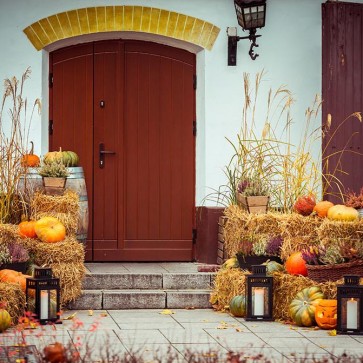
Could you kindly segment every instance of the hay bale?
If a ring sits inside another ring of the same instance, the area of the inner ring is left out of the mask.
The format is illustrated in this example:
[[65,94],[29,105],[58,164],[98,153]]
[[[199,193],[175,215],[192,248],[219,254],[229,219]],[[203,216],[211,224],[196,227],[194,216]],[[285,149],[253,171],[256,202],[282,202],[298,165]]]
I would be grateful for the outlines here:
[[82,281],[85,275],[86,271],[83,263],[54,263],[52,266],[53,275],[60,279],[61,295],[61,305],[63,306],[79,297],[81,293]]
[[342,282],[342,280],[335,282],[318,283],[306,277],[286,274],[276,272],[273,276],[274,281],[273,318],[276,320],[291,320],[289,313],[289,306],[291,302],[299,292],[305,288],[313,286],[320,286],[324,294],[326,299],[336,299],[336,284]]
[[79,197],[77,193],[71,190],[66,190],[63,195],[58,195],[56,196],[43,194],[37,191],[34,195],[30,205],[31,213],[31,219],[36,220],[46,216],[52,216],[58,218],[65,226],[68,234],[73,232],[73,234],[77,231],[79,215]]
[[18,284],[7,283],[5,282],[0,282],[0,301],[6,303],[6,309],[9,313],[11,317],[13,324],[17,324],[19,318],[24,315],[26,300],[25,295]]
[[246,272],[238,268],[231,268],[229,269],[223,269],[219,270],[215,278],[213,291],[211,294],[210,302],[216,310],[224,311],[228,306],[232,298],[237,295],[245,295],[245,278]]

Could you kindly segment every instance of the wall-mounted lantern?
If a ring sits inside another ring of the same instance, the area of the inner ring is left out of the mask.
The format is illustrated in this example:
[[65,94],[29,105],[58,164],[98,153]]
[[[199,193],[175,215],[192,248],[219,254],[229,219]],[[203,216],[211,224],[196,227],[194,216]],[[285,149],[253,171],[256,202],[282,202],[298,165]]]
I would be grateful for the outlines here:
[[360,285],[360,276],[350,275],[352,276],[344,276],[344,284],[340,285],[337,285],[337,332],[340,334],[351,334],[363,335],[363,285]]
[[247,308],[246,320],[265,320],[269,321],[273,320],[273,278],[266,275],[266,265],[252,265],[252,275],[246,275]]
[[237,36],[237,28],[233,27],[227,27],[228,43],[228,66],[236,66],[237,41],[244,39],[249,39],[251,43],[249,54],[253,61],[257,58],[258,54],[255,54],[253,48],[258,46],[256,42],[256,38],[262,35],[256,35],[256,29],[261,28],[265,26],[266,8],[266,0],[234,0],[234,4],[238,22],[244,31],[249,31],[249,36],[241,37]]

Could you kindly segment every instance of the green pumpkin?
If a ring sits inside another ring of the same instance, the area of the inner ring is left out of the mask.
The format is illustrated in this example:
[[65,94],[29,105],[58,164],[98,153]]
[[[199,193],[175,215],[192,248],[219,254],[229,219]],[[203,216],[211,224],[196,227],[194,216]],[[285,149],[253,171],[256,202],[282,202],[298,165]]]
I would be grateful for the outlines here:
[[71,151],[63,151],[60,147],[59,151],[48,152],[44,157],[44,163],[48,164],[51,163],[56,160],[61,160],[63,164],[67,167],[74,167],[78,166],[79,161],[79,157],[78,156],[75,152]]
[[11,319],[10,315],[6,310],[2,309],[0,309],[0,333],[4,331],[10,327],[11,325]]
[[267,275],[271,276],[275,272],[283,272],[285,269],[283,265],[275,261],[270,261],[266,263],[266,265]]
[[246,296],[242,295],[237,295],[239,296],[234,296],[231,300],[229,306],[230,311],[233,316],[240,317],[245,317],[246,315]]
[[319,286],[311,286],[313,287],[306,288],[299,292],[294,299],[290,304],[289,309],[290,316],[293,320],[298,326],[304,326],[309,327],[315,324],[315,314],[316,308],[322,299],[324,299],[324,295]]

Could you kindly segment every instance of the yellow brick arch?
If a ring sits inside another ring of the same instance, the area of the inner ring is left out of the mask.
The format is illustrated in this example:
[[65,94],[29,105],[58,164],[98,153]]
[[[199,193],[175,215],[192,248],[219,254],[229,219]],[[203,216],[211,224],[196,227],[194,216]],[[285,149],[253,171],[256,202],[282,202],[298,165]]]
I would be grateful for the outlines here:
[[41,50],[48,45],[60,40],[81,35],[115,31],[129,31],[149,33],[168,37],[189,42],[211,50],[220,31],[218,27],[210,23],[200,19],[186,15],[166,10],[155,8],[139,6],[104,6],[100,7],[91,7],[67,11],[50,16],[33,23],[23,30],[32,44],[37,50]]

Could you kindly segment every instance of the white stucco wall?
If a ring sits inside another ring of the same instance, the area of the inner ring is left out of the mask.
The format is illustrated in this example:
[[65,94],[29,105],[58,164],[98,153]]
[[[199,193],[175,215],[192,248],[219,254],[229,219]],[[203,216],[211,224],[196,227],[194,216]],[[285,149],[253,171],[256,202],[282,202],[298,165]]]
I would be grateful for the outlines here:
[[[305,109],[310,105],[316,94],[321,92],[321,0],[267,0],[266,28],[258,31],[262,36],[257,40],[260,47],[255,50],[261,55],[254,61],[248,57],[249,42],[246,40],[238,42],[237,67],[227,67],[227,42],[226,27],[231,26],[238,26],[232,0],[196,0],[190,1],[168,0],[130,0],[126,1],[78,0],[67,1],[51,0],[0,0],[0,47],[1,51],[0,64],[0,79],[20,75],[29,65],[32,70],[31,79],[27,82],[26,91],[29,101],[33,102],[36,97],[47,99],[47,80],[42,78],[42,70],[47,68],[47,51],[36,51],[23,32],[23,29],[35,21],[61,11],[100,5],[142,5],[170,10],[189,15],[209,21],[222,29],[212,50],[202,50],[197,57],[198,64],[197,117],[198,126],[197,147],[197,206],[210,189],[226,182],[222,169],[230,158],[233,151],[224,138],[234,138],[240,128],[243,102],[243,72],[248,72],[253,76],[264,69],[266,73],[263,83],[265,90],[261,90],[261,95],[271,87],[275,89],[284,83],[293,93],[296,102],[293,108],[294,134],[299,135],[303,125]],[[47,105],[45,101],[42,120],[34,119],[30,139],[37,141],[35,151],[39,153],[47,152]],[[261,106],[257,111],[257,119],[264,120],[265,107]],[[242,36],[242,30],[238,27],[238,33]]]

